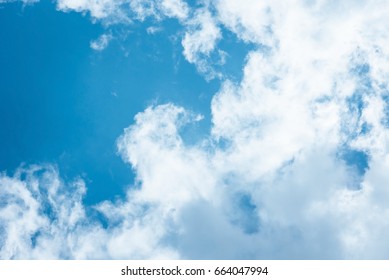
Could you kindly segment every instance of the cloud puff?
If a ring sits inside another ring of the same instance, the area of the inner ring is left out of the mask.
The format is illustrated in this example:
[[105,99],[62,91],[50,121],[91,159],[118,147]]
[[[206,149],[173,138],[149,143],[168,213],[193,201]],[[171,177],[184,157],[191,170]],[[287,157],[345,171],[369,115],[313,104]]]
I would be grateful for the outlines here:
[[101,51],[105,49],[109,44],[109,43],[112,39],[112,35],[108,34],[102,34],[100,37],[95,40],[90,42],[90,47],[95,50],[97,51]]
[[177,18],[181,20],[185,19],[187,18],[189,13],[189,9],[188,5],[184,2],[180,0],[162,0],[160,4],[161,9],[164,15],[171,17]]
[[211,53],[215,48],[218,41],[221,37],[221,30],[217,25],[215,19],[207,8],[198,9],[195,15],[188,24],[188,28],[182,41],[183,53],[186,59],[190,62],[195,64],[200,72],[209,75],[211,79],[215,75],[211,66],[207,61]]
[[120,7],[128,1],[120,0],[100,0],[96,1],[92,0],[57,0],[57,7],[59,10],[66,11],[87,12],[89,12],[92,17],[98,19],[105,19],[109,17],[117,17],[122,20],[127,17],[122,13]]
[[254,48],[247,54],[241,81],[224,80],[211,102],[212,124],[209,134],[196,144],[184,142],[182,127],[193,122],[201,121],[201,117],[181,107],[171,104],[150,107],[136,116],[134,124],[127,128],[117,142],[118,150],[124,161],[132,166],[136,175],[136,184],[128,189],[126,197],[118,201],[106,201],[87,210],[81,201],[86,189],[81,180],[65,184],[53,166],[19,169],[13,177],[2,174],[0,181],[0,252],[2,258],[279,258],[349,259],[388,258],[389,246],[388,170],[389,166],[388,91],[389,55],[387,45],[389,35],[386,17],[389,7],[385,1],[291,1],[287,3],[248,0],[232,1],[209,1],[192,11],[180,1],[95,1],[96,7],[87,2],[64,1],[62,7],[91,13],[94,18],[103,18],[123,4],[131,6],[141,20],[148,16],[160,18],[161,12],[179,18],[186,31],[182,41],[184,58],[198,67],[199,71],[208,75],[212,69],[211,53],[218,50],[218,42],[223,40],[222,29],[227,29],[243,42],[253,44]]

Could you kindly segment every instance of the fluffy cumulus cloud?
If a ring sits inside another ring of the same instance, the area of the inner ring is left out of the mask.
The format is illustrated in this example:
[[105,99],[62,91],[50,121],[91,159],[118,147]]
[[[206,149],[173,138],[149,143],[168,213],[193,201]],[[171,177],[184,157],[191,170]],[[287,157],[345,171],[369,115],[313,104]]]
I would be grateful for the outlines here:
[[389,246],[389,186],[389,115],[388,111],[389,89],[389,24],[387,20],[389,5],[384,1],[268,1],[244,0],[204,1],[199,6],[190,8],[184,1],[78,1],[60,0],[57,7],[62,10],[88,11],[96,19],[122,14],[125,5],[137,13],[137,19],[153,16],[161,20],[161,15],[178,19],[185,31],[182,38],[183,56],[207,76],[212,72],[211,54],[218,51],[218,43],[223,40],[222,29],[236,34],[236,39],[253,46],[247,54],[241,81],[232,81],[219,76],[222,85],[211,101],[212,125],[209,134],[197,143],[185,143],[182,130],[183,126],[202,120],[201,116],[173,104],[153,106],[138,114],[134,123],[118,138],[117,145],[123,160],[132,166],[136,175],[136,184],[128,189],[126,197],[118,201],[105,201],[87,210],[81,201],[87,189],[81,179],[66,184],[53,166],[21,168],[13,176],[2,174],[0,182],[0,257],[5,258],[297,258],[332,258],[343,259],[388,258]]

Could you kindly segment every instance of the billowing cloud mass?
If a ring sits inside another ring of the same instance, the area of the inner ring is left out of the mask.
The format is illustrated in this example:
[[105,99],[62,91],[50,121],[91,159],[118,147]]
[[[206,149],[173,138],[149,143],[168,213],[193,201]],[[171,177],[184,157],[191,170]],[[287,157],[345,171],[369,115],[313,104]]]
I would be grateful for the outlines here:
[[[183,56],[207,78],[218,77],[222,85],[211,101],[212,125],[210,132],[197,143],[186,143],[181,130],[187,124],[201,121],[202,116],[171,103],[152,106],[137,115],[134,124],[127,128],[117,141],[118,150],[124,161],[132,166],[136,175],[136,184],[128,189],[126,197],[116,201],[105,201],[90,209],[83,205],[82,199],[87,186],[79,179],[69,183],[63,181],[54,166],[21,167],[14,175],[1,174],[0,183],[0,258],[196,258],[339,259],[376,259],[389,257],[389,152],[388,82],[389,78],[389,4],[385,1],[287,1],[227,0],[201,1],[197,7],[190,7],[183,1],[133,1],[117,0],[83,1],[58,0],[58,10],[88,12],[96,21],[108,18],[113,22],[140,20],[150,16],[162,21],[164,17],[177,18],[185,31],[182,36]],[[242,80],[234,81],[214,73],[211,55],[219,52],[218,43],[223,40],[223,29],[236,34],[236,39],[252,46],[246,57]]]

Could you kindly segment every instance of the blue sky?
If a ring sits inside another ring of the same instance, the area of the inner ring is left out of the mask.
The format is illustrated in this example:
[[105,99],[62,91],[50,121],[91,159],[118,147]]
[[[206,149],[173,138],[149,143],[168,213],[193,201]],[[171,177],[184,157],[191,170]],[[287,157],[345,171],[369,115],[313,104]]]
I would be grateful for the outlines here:
[[127,0],[100,0],[14,1],[4,0],[0,5],[0,258],[42,259],[118,259],[122,258],[155,259],[257,259],[375,259],[388,257],[387,223],[389,191],[387,187],[388,147],[387,103],[389,62],[386,44],[389,37],[385,14],[389,5],[372,1],[345,1],[343,5],[327,1],[301,1],[283,6],[279,2],[250,0],[239,1]]

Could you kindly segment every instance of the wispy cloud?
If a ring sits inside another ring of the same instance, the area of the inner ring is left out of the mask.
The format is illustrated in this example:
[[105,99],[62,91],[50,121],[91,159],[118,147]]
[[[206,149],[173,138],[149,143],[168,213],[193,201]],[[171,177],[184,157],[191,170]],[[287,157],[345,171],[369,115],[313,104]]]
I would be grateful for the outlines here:
[[112,39],[112,35],[108,34],[103,34],[98,38],[90,42],[90,47],[95,50],[97,51],[101,51],[105,49],[109,44]]
[[84,0],[80,1],[70,0],[57,0],[57,6],[59,10],[66,11],[73,10],[79,12],[88,12],[92,18],[99,20],[103,20],[107,23],[128,23],[132,18],[143,21],[147,17],[161,18],[162,17],[169,17],[176,18],[180,20],[185,20],[189,13],[189,6],[184,1],[178,0],[102,0],[96,1]]

